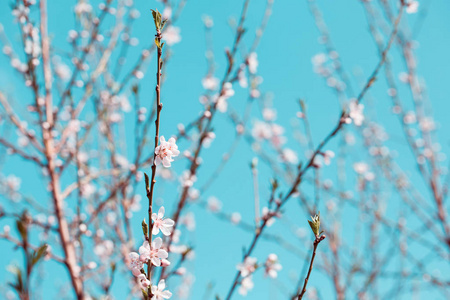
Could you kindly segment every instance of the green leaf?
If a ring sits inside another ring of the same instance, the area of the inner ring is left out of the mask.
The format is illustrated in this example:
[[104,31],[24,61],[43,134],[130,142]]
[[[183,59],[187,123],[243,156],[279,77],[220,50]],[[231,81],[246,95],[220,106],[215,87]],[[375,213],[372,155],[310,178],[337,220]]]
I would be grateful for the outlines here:
[[275,179],[271,179],[270,181],[272,186],[272,188],[274,191],[279,187],[278,180],[274,178]]
[[47,246],[48,245],[44,244],[36,251],[34,253],[32,256],[32,260],[31,261],[32,265],[34,265],[39,262],[39,260],[43,258],[45,255],[47,251]]
[[132,91],[134,94],[138,94],[139,90],[139,85],[135,84],[137,85],[133,85],[132,87]]
[[143,289],[141,290],[144,297],[144,299],[148,299],[148,295],[147,291],[146,291]]
[[158,48],[161,48],[160,41],[158,38],[155,38],[155,43]]
[[315,236],[317,236],[319,231],[317,230],[319,230],[316,224],[317,223],[312,222],[308,220],[308,222]]
[[306,110],[306,106],[303,100],[301,99],[299,100],[302,112],[305,112]]
[[157,9],[155,10],[150,10],[152,11],[152,15],[154,20],[155,26],[158,31],[161,30],[161,15]]
[[145,182],[147,194],[150,190],[149,179],[149,177],[145,172],[144,174],[145,178]]
[[318,237],[320,234],[320,212],[318,212],[318,214],[313,217],[311,217],[312,221],[307,220],[315,236]]
[[25,225],[23,220],[21,219],[16,221],[16,227],[23,241],[27,240],[27,230],[26,225]]
[[144,236],[147,236],[148,234],[148,226],[144,219],[142,222],[142,228]]
[[22,273],[20,269],[19,268],[15,266],[11,266],[9,269],[10,272],[16,275],[16,282],[14,283],[7,283],[16,290],[19,294],[23,292],[24,290],[24,286],[22,277]]
[[165,20],[163,20],[161,24],[161,31],[163,29],[167,21],[167,19]]

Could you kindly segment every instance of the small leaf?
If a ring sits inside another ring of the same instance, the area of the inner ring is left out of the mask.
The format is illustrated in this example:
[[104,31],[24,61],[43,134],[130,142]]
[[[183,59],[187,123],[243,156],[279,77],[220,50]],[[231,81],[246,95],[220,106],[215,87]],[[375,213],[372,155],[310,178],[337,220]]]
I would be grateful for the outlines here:
[[159,31],[161,30],[161,15],[157,9],[155,10],[151,10],[152,12],[152,14],[154,21],[156,29]]
[[157,19],[158,17],[158,12],[152,9],[151,8],[153,18],[154,20],[155,26],[158,30],[159,26],[159,23]]
[[142,222],[142,228],[144,236],[147,236],[148,234],[148,226],[145,220],[145,218]]
[[26,225],[25,225],[23,220],[17,220],[16,223],[16,227],[19,233],[20,234],[23,241],[27,240],[27,230]]
[[149,176],[145,173],[144,172],[145,180],[147,194],[150,190],[149,181]]
[[320,234],[320,212],[318,212],[318,214],[313,217],[311,217],[312,221],[307,220],[315,236],[318,237]]
[[148,296],[147,291],[146,291],[143,289],[141,290],[144,297],[144,299],[148,299]]
[[111,273],[115,273],[115,272],[117,265],[116,263],[111,263]]
[[308,220],[308,222],[315,236],[317,236],[319,231],[318,232],[318,227],[315,225],[317,224]]
[[165,20],[163,20],[161,24],[161,31],[163,29],[167,21],[167,19]]
[[300,101],[300,105],[302,112],[305,112],[306,111],[306,107],[304,102],[301,98],[299,101]]
[[44,245],[40,247],[37,251],[34,252],[31,263],[34,265],[38,262],[39,262],[40,259],[44,257],[47,251],[47,246],[45,243]]
[[158,48],[161,48],[160,42],[158,38],[155,38],[155,43]]
[[272,188],[274,191],[279,187],[278,180],[274,178],[275,179],[271,179],[270,181],[272,186]]
[[258,163],[258,159],[256,158],[257,157],[253,158],[250,165],[251,169],[255,169],[257,167]]

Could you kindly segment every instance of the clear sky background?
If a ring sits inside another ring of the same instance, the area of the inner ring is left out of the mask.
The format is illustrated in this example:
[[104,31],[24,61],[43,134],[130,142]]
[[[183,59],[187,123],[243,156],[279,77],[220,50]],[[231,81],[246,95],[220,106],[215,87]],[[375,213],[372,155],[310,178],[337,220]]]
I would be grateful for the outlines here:
[[[275,0],[272,15],[257,51],[259,63],[258,73],[264,80],[260,88],[263,93],[273,93],[273,107],[277,110],[278,122],[286,128],[291,148],[300,151],[289,130],[298,108],[297,99],[302,98],[307,102],[314,143],[318,144],[336,123],[340,110],[339,102],[334,92],[321,77],[314,73],[311,58],[325,49],[318,41],[319,34],[305,0]],[[188,0],[176,26],[181,28],[182,41],[171,48],[172,56],[168,64],[163,92],[162,132],[166,137],[175,134],[177,123],[186,124],[199,114],[201,107],[198,100],[203,91],[201,80],[207,72],[204,26],[201,18],[206,15],[214,19],[213,33],[214,51],[217,62],[216,76],[221,78],[226,66],[224,48],[232,46],[234,33],[228,24],[230,18],[238,18],[242,8],[242,0]],[[411,28],[426,14],[417,36],[418,72],[425,81],[433,112],[440,129],[438,135],[444,153],[449,154],[450,129],[448,88],[450,77],[450,0],[421,0],[419,14],[404,15]],[[251,234],[220,220],[199,206],[190,206],[196,217],[196,230],[185,236],[195,248],[195,260],[186,264],[195,275],[191,299],[201,299],[208,284],[214,284],[213,293],[224,296],[232,282],[242,251],[250,242]],[[377,49],[369,32],[365,12],[359,0],[317,0],[330,33],[334,45],[341,57],[346,72],[350,74],[353,90],[359,92],[379,60]],[[251,221],[253,217],[253,195],[251,173],[248,166],[254,155],[245,141],[241,141],[235,155],[202,200],[214,195],[222,201],[224,212],[241,212],[243,219]],[[391,114],[391,105],[384,78],[377,81],[364,100],[367,118],[373,118],[391,133],[389,145],[398,152],[397,161],[408,173],[420,190],[424,191],[423,183],[418,177],[396,117]],[[263,261],[269,253],[277,253],[284,268],[276,282],[264,277],[261,271],[255,275],[255,288],[248,294],[247,299],[287,299],[283,291],[291,293],[303,266],[303,260],[273,243],[262,241],[253,255]],[[225,114],[215,120],[216,140],[203,154],[204,164],[200,169],[196,185],[201,186],[219,164],[220,154],[227,149],[234,136],[234,128]],[[49,0],[49,29],[53,37],[53,47],[67,49],[66,37],[74,22],[73,8],[76,1]],[[160,3],[153,1],[135,0],[136,7],[141,13],[131,35],[139,39],[139,44],[130,53],[125,69],[132,67],[142,49],[152,43],[154,30],[149,9],[162,7]],[[46,195],[40,180],[34,180],[39,174],[39,170],[30,170],[23,161],[8,158],[0,171],[5,174],[15,174],[28,183],[22,187],[24,194]],[[50,262],[41,270],[44,280],[41,291],[42,299],[56,299],[61,284],[68,282],[67,273],[58,266]],[[9,61],[5,56],[0,56],[0,88],[15,96],[18,103],[29,103],[28,94],[22,91],[23,84],[18,76],[11,76]],[[0,240],[0,292],[6,291],[5,282],[13,278],[6,270],[7,265],[15,261],[20,262],[21,256],[9,243]],[[244,26],[247,30],[244,41],[247,47],[251,42],[264,14],[265,0],[250,1],[249,13]],[[0,6],[0,20],[7,35],[16,42],[18,31],[9,7],[10,1],[1,1]],[[308,216],[294,200],[285,207],[286,219],[306,229]],[[143,80],[141,98],[150,101],[154,98],[154,58]],[[157,191],[169,211],[173,207],[179,191],[172,186],[159,185]],[[261,202],[265,202],[269,195],[269,180],[273,172],[262,163],[259,175]],[[315,287],[321,286],[323,299],[329,299],[333,284],[315,271],[309,285]],[[247,97],[246,91],[236,86],[236,94],[230,101],[231,106],[242,112]],[[393,61],[395,74],[405,71],[398,47],[394,47],[389,55]],[[113,295],[118,299],[123,299],[127,292],[127,282],[118,279],[113,286]],[[141,212],[134,215],[133,224],[136,240],[140,241],[140,222],[146,215],[145,200]],[[290,227],[281,221],[269,229],[271,233],[282,234]],[[332,164],[323,171],[323,178],[336,179],[336,165]],[[307,249],[305,244],[290,233],[286,237],[299,248]],[[367,158],[366,154],[356,152],[349,164]],[[350,228],[355,218],[348,211],[343,220],[349,220],[344,226]],[[410,94],[401,88],[402,97],[409,106],[412,102]],[[186,161],[173,163],[175,170],[182,171],[186,166]],[[447,264],[437,268],[443,274],[450,272]],[[255,105],[251,116],[260,118],[259,111]],[[350,180],[347,189],[355,191],[355,183]],[[336,150],[338,138],[327,149]],[[400,199],[396,196],[388,200],[393,204]],[[305,161],[305,153],[299,152],[299,158]],[[99,1],[92,1],[93,6],[97,7]],[[144,197],[144,185],[139,190]],[[236,292],[234,299],[242,299]],[[132,135],[128,134],[126,138],[132,140]],[[348,175],[352,179],[351,166]],[[343,233],[350,238],[352,233]],[[387,285],[379,288],[392,288]],[[307,186],[305,192],[311,192]]]

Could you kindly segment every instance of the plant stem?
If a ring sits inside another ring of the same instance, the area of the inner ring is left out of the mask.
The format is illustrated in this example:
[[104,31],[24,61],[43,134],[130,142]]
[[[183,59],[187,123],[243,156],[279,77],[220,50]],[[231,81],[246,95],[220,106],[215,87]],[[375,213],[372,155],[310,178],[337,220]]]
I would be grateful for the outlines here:
[[46,121],[41,120],[42,136],[44,144],[44,153],[47,160],[47,169],[49,174],[51,191],[54,205],[54,211],[58,225],[59,236],[65,256],[65,263],[71,278],[73,288],[78,300],[84,299],[83,282],[77,271],[78,269],[74,244],[72,242],[68,223],[64,214],[64,200],[61,196],[60,185],[60,179],[56,170],[55,159],[56,156],[55,151],[54,140],[51,132],[54,125],[54,120],[52,96],[52,86],[50,60],[50,46],[48,37],[47,18],[47,0],[40,0],[41,36],[42,56],[44,72],[45,94]]
[[316,252],[316,250],[320,242],[324,239],[325,239],[325,235],[321,235],[323,236],[317,236],[313,244],[313,252],[310,263],[309,269],[306,277],[304,283],[301,293],[298,295],[297,300],[301,300],[304,295],[305,294],[308,281],[313,268],[313,263],[315,258]]
[[[157,47],[157,84],[155,89],[156,93],[156,116],[155,125],[156,129],[155,138],[155,145],[153,161],[151,169],[152,169],[152,173],[150,183],[150,188],[147,192],[147,197],[149,201],[148,215],[149,219],[149,228],[147,238],[151,248],[153,223],[152,218],[152,206],[153,202],[154,186],[156,182],[155,178],[156,172],[156,149],[158,145],[159,137],[160,118],[160,114],[162,107],[160,95],[161,67],[162,47]],[[151,281],[152,264],[149,261],[147,272],[147,279]],[[156,38],[159,44],[161,43],[161,32],[158,28],[157,31]],[[148,299],[151,299],[152,295],[151,290],[151,286],[148,289]]]

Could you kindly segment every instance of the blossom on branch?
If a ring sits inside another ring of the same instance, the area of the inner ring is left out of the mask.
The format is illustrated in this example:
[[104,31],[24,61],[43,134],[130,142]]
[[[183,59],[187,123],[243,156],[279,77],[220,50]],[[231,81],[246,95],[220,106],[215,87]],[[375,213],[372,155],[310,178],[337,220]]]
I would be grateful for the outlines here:
[[158,234],[160,230],[164,235],[168,236],[171,234],[173,227],[175,223],[172,219],[168,218],[163,219],[165,211],[165,210],[163,206],[159,208],[158,214],[154,213],[152,214],[153,226],[152,232],[153,236]]
[[278,256],[277,255],[272,253],[271,255],[270,253],[265,263],[265,274],[272,278],[276,278],[278,274],[278,270],[279,272],[282,268],[282,267],[278,260]]
[[143,269],[143,263],[140,259],[140,258],[139,254],[135,252],[130,252],[128,257],[130,261],[128,266],[131,270],[133,275],[137,277],[142,274],[140,270]]
[[152,285],[151,290],[153,295],[152,300],[160,300],[167,299],[171,298],[172,294],[169,290],[164,290],[165,288],[165,280],[163,279],[158,283],[157,287],[156,285]]
[[363,109],[364,109],[364,105],[359,103],[355,100],[353,101],[351,101],[349,105],[349,116],[356,126],[361,126],[364,120]]
[[243,263],[239,263],[237,266],[237,268],[240,272],[242,277],[246,277],[251,275],[255,271],[258,266],[257,263],[257,259],[253,257],[246,257]]
[[140,274],[138,277],[139,286],[143,289],[147,289],[150,285],[151,284],[149,280],[146,278],[145,274]]
[[252,280],[252,276],[249,276],[242,279],[241,284],[239,288],[239,294],[243,295],[241,296],[246,296],[249,290],[253,289],[254,285],[253,281]]
[[180,152],[178,149],[178,147],[175,142],[176,142],[174,137],[170,138],[167,142],[164,137],[165,136],[161,136],[160,140],[160,144],[155,149],[156,160],[155,161],[156,165],[158,165],[162,163],[164,167],[170,167],[174,157],[178,156]]
[[148,242],[149,241],[145,241],[141,247],[139,248],[140,258],[141,261],[147,263],[148,263],[149,260],[153,265],[157,266],[161,266],[162,260],[164,260],[164,264],[168,263],[167,259],[168,255],[167,251],[163,249],[161,249],[162,244],[162,240],[159,236],[152,241],[151,248]]

